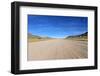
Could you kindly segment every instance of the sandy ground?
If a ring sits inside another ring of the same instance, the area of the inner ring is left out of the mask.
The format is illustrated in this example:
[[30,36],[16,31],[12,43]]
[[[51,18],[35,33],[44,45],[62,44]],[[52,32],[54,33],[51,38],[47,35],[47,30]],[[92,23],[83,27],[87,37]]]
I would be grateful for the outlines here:
[[65,39],[67,40],[61,39],[54,39],[52,40],[42,41],[36,42],[32,42],[28,43],[28,60],[42,60],[57,59],[76,59],[87,58],[88,57],[87,54],[88,56],[87,46],[87,42],[85,41],[81,41],[69,40]]

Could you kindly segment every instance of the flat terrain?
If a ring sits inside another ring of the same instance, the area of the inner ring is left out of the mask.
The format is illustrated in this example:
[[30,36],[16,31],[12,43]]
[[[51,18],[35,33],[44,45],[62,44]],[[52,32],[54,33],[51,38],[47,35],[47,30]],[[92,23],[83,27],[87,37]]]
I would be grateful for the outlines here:
[[88,57],[87,42],[88,41],[79,41],[68,39],[50,39],[52,40],[48,40],[36,42],[29,42],[28,45],[28,60],[46,60],[51,59],[49,60],[56,59],[79,59],[86,58]]

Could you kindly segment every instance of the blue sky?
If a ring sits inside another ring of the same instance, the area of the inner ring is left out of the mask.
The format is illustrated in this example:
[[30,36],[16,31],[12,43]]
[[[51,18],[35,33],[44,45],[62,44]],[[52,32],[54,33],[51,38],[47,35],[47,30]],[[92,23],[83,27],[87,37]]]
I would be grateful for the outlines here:
[[28,33],[32,33],[31,34],[40,36],[44,37],[46,36],[56,38],[62,38],[72,35],[76,35],[81,34],[85,32],[87,32],[88,22],[88,18],[86,17],[68,16],[54,16],[40,15],[28,15]]

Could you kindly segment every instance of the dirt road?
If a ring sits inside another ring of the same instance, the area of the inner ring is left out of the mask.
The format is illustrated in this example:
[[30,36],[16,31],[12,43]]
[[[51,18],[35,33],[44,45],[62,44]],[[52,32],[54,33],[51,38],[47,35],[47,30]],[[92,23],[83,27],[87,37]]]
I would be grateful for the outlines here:
[[87,58],[88,53],[87,48],[87,42],[85,41],[79,41],[71,40],[65,39],[67,40],[61,39],[51,39],[53,40],[42,41],[36,42],[32,42],[28,43],[28,60],[46,60],[51,59],[49,60],[54,59],[74,59]]

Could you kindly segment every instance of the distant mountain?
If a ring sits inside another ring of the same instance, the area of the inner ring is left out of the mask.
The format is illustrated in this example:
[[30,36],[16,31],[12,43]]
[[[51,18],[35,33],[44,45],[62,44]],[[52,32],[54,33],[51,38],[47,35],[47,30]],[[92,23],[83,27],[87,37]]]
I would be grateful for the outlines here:
[[85,32],[85,33],[78,35],[81,36],[87,36],[88,34],[88,32]]
[[28,37],[31,38],[43,39],[52,39],[49,37],[43,37],[35,35],[33,35],[30,33],[28,33]]
[[35,35],[30,34],[32,33],[28,33],[28,37],[30,38],[34,38],[41,39],[42,37]]
[[88,32],[85,32],[85,33],[77,35],[69,36],[65,38],[70,38],[81,37],[86,37],[88,34]]

